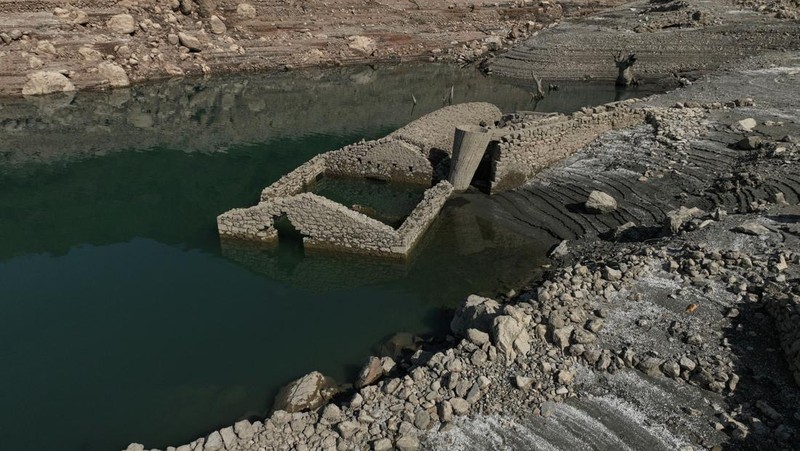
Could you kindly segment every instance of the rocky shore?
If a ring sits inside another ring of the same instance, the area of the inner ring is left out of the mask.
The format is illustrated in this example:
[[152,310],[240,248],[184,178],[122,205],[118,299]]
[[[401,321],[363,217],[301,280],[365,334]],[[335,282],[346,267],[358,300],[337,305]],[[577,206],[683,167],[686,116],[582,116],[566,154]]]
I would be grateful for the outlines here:
[[[561,243],[553,249],[551,270],[542,281],[493,299],[470,295],[453,314],[451,336],[408,342],[401,353],[370,357],[353,387],[336,385],[317,372],[289,384],[275,402],[273,414],[261,422],[244,420],[174,450],[357,449],[709,449],[794,449],[800,437],[800,335],[797,319],[800,291],[798,284],[800,195],[799,148],[800,124],[800,53],[780,52],[755,57],[682,89],[638,103],[647,115],[647,124],[611,131],[559,165],[542,171],[529,186],[485,199],[487,214],[519,230],[543,229]],[[133,443],[128,450],[145,449]]]
[[42,2],[0,1],[0,96],[33,95],[76,90],[114,88],[156,79],[208,74],[278,70],[290,70],[294,68],[418,60],[447,61],[465,64],[493,54],[568,15],[576,15],[619,2],[614,0],[597,3],[557,3],[546,1],[484,2],[429,0],[390,3],[341,0],[322,2],[275,2],[262,0],[125,0],[117,2],[86,0],[74,2],[49,0]]

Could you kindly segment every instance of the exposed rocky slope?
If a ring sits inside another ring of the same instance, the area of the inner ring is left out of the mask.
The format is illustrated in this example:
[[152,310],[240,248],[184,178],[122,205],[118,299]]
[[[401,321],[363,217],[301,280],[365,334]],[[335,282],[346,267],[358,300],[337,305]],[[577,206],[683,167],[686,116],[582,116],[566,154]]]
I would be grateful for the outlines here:
[[[800,37],[798,33],[797,4],[789,4],[779,13],[764,14],[726,1],[675,0],[671,1],[649,0],[632,2],[599,14],[562,22],[556,26],[539,32],[495,59],[488,66],[496,74],[518,78],[532,79],[532,72],[542,79],[579,79],[588,78],[615,79],[617,75],[613,57],[618,52],[635,52],[639,61],[632,68],[637,76],[646,80],[668,76],[695,78],[699,72],[713,70],[768,50],[800,49]],[[758,9],[774,3],[760,1],[751,3]]]
[[[411,59],[436,59],[470,61],[526,36],[561,17],[565,11],[559,4],[547,2],[528,2],[476,3],[463,0],[376,1],[340,0],[320,2],[251,0],[140,0],[106,1],[100,0],[27,2],[4,0],[0,2],[0,95],[39,94],[89,88],[118,87],[141,81],[176,76],[383,61],[403,61]],[[570,8],[577,14],[597,6],[582,3],[582,7]],[[602,5],[619,3],[613,0]]]

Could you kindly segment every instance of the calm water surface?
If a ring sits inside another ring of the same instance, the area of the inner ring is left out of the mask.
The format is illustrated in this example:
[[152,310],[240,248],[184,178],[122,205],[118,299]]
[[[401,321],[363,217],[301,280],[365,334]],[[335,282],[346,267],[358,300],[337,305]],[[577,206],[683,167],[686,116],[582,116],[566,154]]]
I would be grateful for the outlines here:
[[[506,111],[534,108],[525,87],[446,67],[425,66],[381,69],[349,69],[270,76],[173,82],[113,92],[0,103],[0,419],[3,450],[114,450],[136,441],[158,448],[185,443],[213,429],[246,417],[263,416],[279,386],[314,369],[346,382],[351,380],[360,363],[394,332],[432,333],[446,329],[447,310],[470,292],[494,294],[534,279],[549,243],[502,230],[458,196],[450,201],[408,265],[340,256],[304,255],[301,247],[290,243],[268,251],[221,246],[216,236],[215,216],[231,208],[254,205],[261,189],[314,155],[359,140],[377,138],[438,107],[454,85],[455,102],[482,100],[494,102]],[[537,106],[540,111],[566,111],[619,98],[612,87],[566,85]]]

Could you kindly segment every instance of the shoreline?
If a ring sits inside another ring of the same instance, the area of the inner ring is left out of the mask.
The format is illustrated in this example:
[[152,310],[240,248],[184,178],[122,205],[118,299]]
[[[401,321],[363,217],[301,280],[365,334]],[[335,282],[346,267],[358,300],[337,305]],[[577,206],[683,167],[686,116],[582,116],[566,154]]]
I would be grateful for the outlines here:
[[[510,303],[472,296],[455,312],[449,346],[418,349],[405,359],[371,358],[363,369],[354,394],[334,398],[320,377],[313,373],[297,380],[265,422],[240,421],[177,450],[334,449],[482,449],[512,442],[522,447],[553,445],[575,446],[589,430],[608,446],[651,447],[655,449],[712,449],[723,444],[737,450],[768,442],[773,449],[789,449],[800,426],[798,376],[800,367],[793,351],[799,331],[777,315],[782,332],[775,336],[771,304],[797,298],[799,247],[792,223],[779,220],[799,214],[800,186],[793,164],[800,150],[792,139],[800,130],[796,98],[782,96],[774,89],[799,83],[800,55],[795,52],[757,57],[691,87],[652,97],[641,105],[649,112],[648,124],[609,132],[565,161],[543,171],[523,192],[582,200],[594,179],[620,203],[612,212],[600,215],[568,210],[565,201],[536,225],[565,237],[573,233],[567,253],[555,256],[560,265],[537,287],[522,288]],[[601,408],[613,419],[599,424],[586,419]],[[751,100],[737,97],[743,85],[758,86]],[[724,170],[739,174],[745,167],[748,175],[731,186]],[[759,137],[756,149],[740,143],[743,136]],[[574,422],[575,430],[557,428],[553,420]],[[738,124],[755,117],[755,131]],[[774,287],[768,292],[757,289],[760,281]],[[643,146],[651,153],[630,154]],[[647,402],[665,404],[652,410]],[[630,439],[622,431],[637,431]],[[503,200],[504,193],[486,201]]]

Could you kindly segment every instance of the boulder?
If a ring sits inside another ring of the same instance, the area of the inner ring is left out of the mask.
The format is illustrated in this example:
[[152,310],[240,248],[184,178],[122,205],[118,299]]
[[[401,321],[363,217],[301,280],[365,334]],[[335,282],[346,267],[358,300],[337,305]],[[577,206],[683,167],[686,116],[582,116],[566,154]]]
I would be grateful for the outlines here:
[[178,36],[180,44],[192,51],[198,52],[202,50],[202,45],[199,39],[192,35],[186,33],[180,32]]
[[225,24],[217,15],[212,15],[209,21],[210,26],[212,33],[217,34],[223,34],[228,30]]
[[497,301],[479,296],[475,295],[469,295],[457,308],[450,325],[453,333],[459,336],[465,336],[467,330],[471,328],[486,332],[490,330],[493,320],[498,314],[501,309],[501,305]]
[[349,38],[349,42],[348,46],[349,48],[366,56],[370,56],[377,48],[375,40],[365,36],[352,36]]
[[681,206],[680,209],[671,211],[666,215],[663,226],[665,233],[676,234],[680,232],[687,221],[705,215],[704,211],[696,207],[688,208]]
[[53,93],[74,91],[75,87],[69,79],[59,72],[45,71],[39,71],[29,75],[27,80],[22,89],[22,94],[27,96],[30,95],[43,95]]
[[237,6],[237,15],[244,19],[254,19],[257,14],[256,8],[252,5],[247,3],[242,3]]
[[133,16],[129,14],[119,14],[111,17],[108,21],[107,26],[113,33],[118,34],[133,34],[136,30],[136,22]]
[[219,451],[224,449],[224,443],[221,434],[217,431],[213,431],[206,439],[204,445],[203,451]]
[[126,87],[130,85],[129,79],[123,67],[115,63],[107,62],[103,62],[98,65],[98,73],[100,77],[106,80],[110,87]]
[[79,49],[78,52],[85,60],[90,61],[99,61],[103,59],[102,53],[97,50],[90,47],[84,46]]
[[194,4],[193,6],[192,0],[180,0],[179,4],[179,8],[180,10],[184,15],[188,15],[192,13],[194,9]]
[[737,124],[738,128],[742,130],[747,132],[751,131],[756,127],[757,123],[755,119],[751,118],[745,118],[747,119],[740,120]]
[[315,409],[321,406],[329,400],[335,393],[334,385],[332,381],[320,373],[315,371],[304,376],[290,383],[281,389],[276,398],[274,403],[273,410],[282,410],[291,413]]
[[592,213],[598,213],[600,214],[614,212],[617,208],[617,201],[611,196],[604,192],[595,190],[590,193],[587,200],[584,205],[586,210]]
[[518,354],[524,355],[528,353],[530,349],[530,338],[524,325],[512,316],[503,315],[495,318],[492,325],[492,337],[495,345],[501,353],[503,353],[509,363],[516,359]]
[[234,430],[236,434],[239,438],[244,440],[248,440],[254,436],[255,431],[251,423],[247,420],[242,420],[234,424]]
[[200,16],[205,18],[212,16],[217,7],[217,0],[195,0],[195,1],[199,7],[199,12]]
[[420,445],[419,439],[412,435],[404,435],[399,438],[395,444],[395,448],[399,451],[415,451],[419,449]]
[[468,328],[466,334],[466,338],[471,342],[478,346],[482,346],[490,341],[490,337],[487,333],[473,328]]
[[384,372],[381,360],[377,357],[371,356],[360,372],[355,383],[355,388],[360,388],[374,383],[384,376]]

